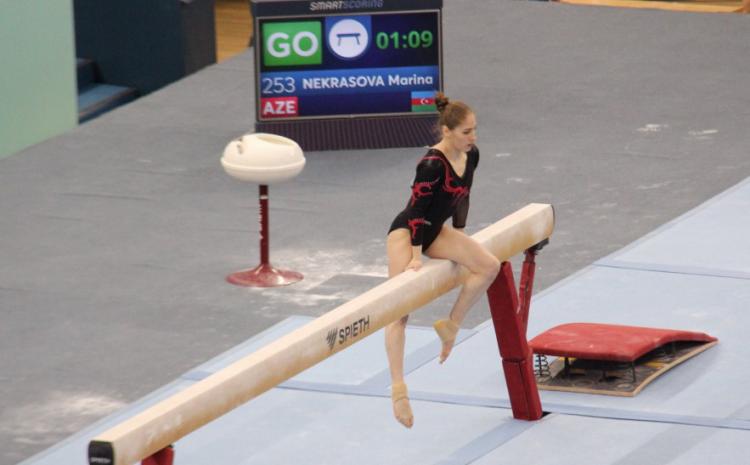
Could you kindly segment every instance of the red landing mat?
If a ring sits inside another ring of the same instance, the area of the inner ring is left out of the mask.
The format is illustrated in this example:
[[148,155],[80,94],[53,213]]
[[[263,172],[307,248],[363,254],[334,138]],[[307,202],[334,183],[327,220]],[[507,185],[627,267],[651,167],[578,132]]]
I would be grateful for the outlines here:
[[[540,389],[626,396],[634,396],[648,384],[666,371],[716,344],[719,340],[705,333],[666,329],[590,323],[571,323],[555,327],[535,337],[528,343],[536,355],[535,372]],[[547,363],[546,355],[559,357],[551,364]]]

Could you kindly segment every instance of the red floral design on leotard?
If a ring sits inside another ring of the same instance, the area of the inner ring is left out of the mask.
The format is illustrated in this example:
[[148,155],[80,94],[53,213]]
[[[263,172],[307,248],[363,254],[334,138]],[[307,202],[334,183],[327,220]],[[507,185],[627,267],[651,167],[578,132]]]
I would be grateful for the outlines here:
[[418,199],[424,197],[428,196],[433,195],[432,186],[438,182],[438,178],[433,181],[425,182],[415,182],[412,188],[411,202],[411,206],[414,206]]
[[431,160],[435,159],[440,161],[443,165],[445,170],[445,179],[442,187],[445,192],[450,193],[453,197],[452,201],[454,205],[462,198],[469,195],[469,188],[465,186],[452,186],[454,179],[451,173],[451,168],[448,162],[443,157],[435,156],[425,156],[424,160]]
[[426,222],[424,218],[413,218],[415,219],[408,220],[408,225],[411,231],[411,236],[413,240],[416,236],[418,231],[419,226],[425,224]]

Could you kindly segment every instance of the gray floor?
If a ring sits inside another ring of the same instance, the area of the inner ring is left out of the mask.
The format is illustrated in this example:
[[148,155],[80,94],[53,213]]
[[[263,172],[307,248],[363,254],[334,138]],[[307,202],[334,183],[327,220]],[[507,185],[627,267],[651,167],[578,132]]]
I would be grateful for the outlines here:
[[[39,452],[167,384],[193,368],[293,315],[312,316],[321,314],[385,279],[384,234],[393,215],[405,202],[419,148],[372,151],[306,153],[308,164],[299,179],[271,188],[271,258],[276,265],[301,271],[306,280],[287,289],[250,291],[225,284],[226,273],[258,264],[256,188],[228,179],[217,162],[225,143],[253,127],[252,60],[245,54],[208,69],[67,133],[0,161],[0,465],[10,465]],[[744,296],[748,264],[736,221],[714,229],[712,221],[699,222],[703,236],[729,242],[708,242],[702,256],[662,247],[690,240],[690,227],[649,247],[614,252],[750,176],[748,120],[750,115],[748,17],[567,6],[553,3],[448,0],[444,9],[446,92],[473,105],[479,117],[481,160],[473,192],[469,231],[475,231],[529,202],[553,202],[559,222],[551,245],[541,256],[536,290],[542,291],[603,257],[609,258],[556,288],[573,310],[596,294],[600,302],[617,302],[606,285],[613,279],[637,282],[647,265],[712,277],[689,283],[670,283],[667,274],[647,281],[657,288],[674,284],[686,300],[713,279],[724,300]],[[423,407],[433,415],[455,415],[462,436],[450,445],[457,455],[484,430],[492,441],[516,433],[519,439],[560,442],[558,422],[571,423],[578,418],[561,415],[543,420],[546,436],[525,436],[514,422],[503,428],[495,411],[435,407],[427,392]],[[448,298],[414,314],[412,324],[424,327],[451,305]],[[658,423],[652,432],[632,436],[632,447],[679,433]],[[725,429],[700,444],[736,444],[748,434]],[[552,299],[543,294],[534,309],[539,327],[551,327],[557,316],[539,309]],[[484,302],[468,318],[465,328],[479,327],[488,317]],[[364,411],[387,411],[387,398],[377,405],[358,399]],[[499,450],[506,461],[523,445],[515,440]],[[722,312],[723,301],[707,299],[705,313]],[[278,402],[305,402],[280,389]],[[635,449],[618,459],[622,463],[639,463]],[[700,357],[714,359],[725,353],[720,345]],[[424,449],[434,446],[424,431],[417,434]],[[705,426],[685,426],[693,436],[702,436]],[[634,425],[620,419],[596,419],[604,424]],[[444,386],[414,373],[426,380],[422,390]],[[706,417],[701,409],[678,414]],[[425,463],[449,458],[436,452]],[[467,433],[459,422],[478,426]],[[265,408],[262,400],[248,408]]]

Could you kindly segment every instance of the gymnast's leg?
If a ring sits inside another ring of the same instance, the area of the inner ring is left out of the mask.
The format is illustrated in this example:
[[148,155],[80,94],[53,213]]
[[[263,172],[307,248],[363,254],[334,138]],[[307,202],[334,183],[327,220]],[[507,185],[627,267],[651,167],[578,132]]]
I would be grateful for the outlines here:
[[[392,396],[394,415],[398,421],[408,428],[413,427],[413,417],[404,380],[404,366],[405,332],[408,315],[385,327],[385,341],[392,382]],[[404,272],[412,257],[412,249],[409,230],[403,229],[397,229],[389,233],[387,240],[387,251],[389,266],[389,278]]]
[[435,323],[435,328],[441,338],[443,345],[440,357],[440,364],[446,360],[452,349],[459,326],[469,310],[488,288],[500,270],[500,262],[493,255],[465,233],[445,225],[425,253],[432,258],[448,259],[462,265],[468,269],[470,273],[465,281],[457,299],[452,308],[448,319],[440,320]]

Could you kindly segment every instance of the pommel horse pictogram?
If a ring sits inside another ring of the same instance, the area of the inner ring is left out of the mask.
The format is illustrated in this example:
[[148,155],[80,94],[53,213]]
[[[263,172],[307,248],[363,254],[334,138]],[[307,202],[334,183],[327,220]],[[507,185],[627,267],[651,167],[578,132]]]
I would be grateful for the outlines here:
[[355,38],[357,44],[359,45],[360,43],[359,38],[361,34],[359,33],[340,33],[336,34],[338,41],[337,45],[341,45],[341,42],[342,38],[348,38],[352,37]]

